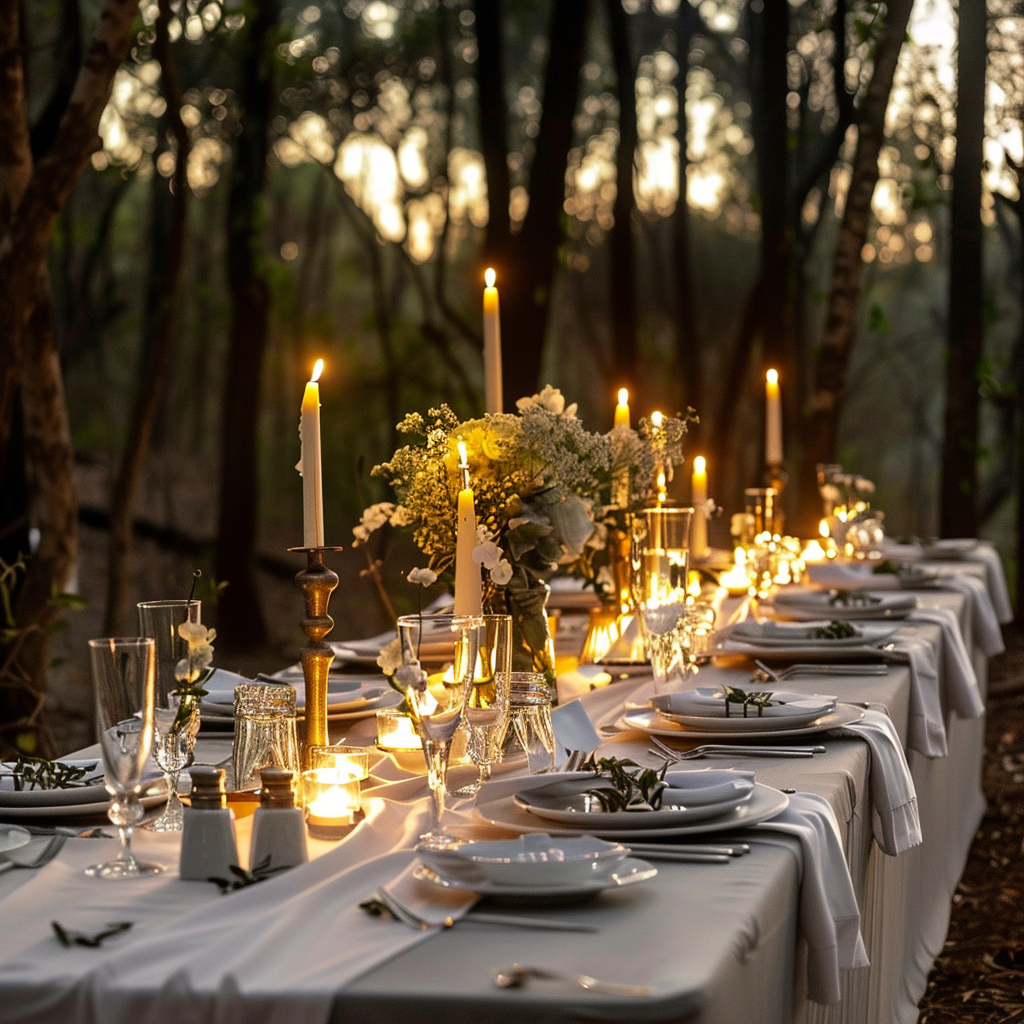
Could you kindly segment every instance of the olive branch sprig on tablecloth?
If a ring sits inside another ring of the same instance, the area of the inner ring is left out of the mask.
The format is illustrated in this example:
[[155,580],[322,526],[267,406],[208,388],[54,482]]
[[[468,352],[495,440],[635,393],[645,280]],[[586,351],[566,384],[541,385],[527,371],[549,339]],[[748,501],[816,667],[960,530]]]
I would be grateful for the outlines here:
[[595,798],[604,812],[657,810],[661,807],[664,790],[668,787],[664,777],[668,767],[667,762],[661,769],[643,768],[636,762],[629,759],[609,758],[596,759],[592,754],[580,767],[581,771],[592,771],[599,779],[608,778],[612,786],[586,790],[585,795]]

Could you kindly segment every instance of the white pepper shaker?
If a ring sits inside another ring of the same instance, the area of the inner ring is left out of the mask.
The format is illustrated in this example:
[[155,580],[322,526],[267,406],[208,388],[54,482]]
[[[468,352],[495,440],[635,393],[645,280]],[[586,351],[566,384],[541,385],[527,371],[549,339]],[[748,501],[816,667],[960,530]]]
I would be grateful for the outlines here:
[[254,812],[250,852],[250,871],[291,867],[308,861],[305,820],[302,809],[295,806],[295,795],[292,786],[293,772],[272,766],[261,770],[260,806]]
[[234,824],[234,814],[226,805],[223,769],[196,765],[190,772],[192,781],[191,806],[185,808],[179,870],[181,879],[207,881],[213,878],[232,879],[231,866],[239,864]]

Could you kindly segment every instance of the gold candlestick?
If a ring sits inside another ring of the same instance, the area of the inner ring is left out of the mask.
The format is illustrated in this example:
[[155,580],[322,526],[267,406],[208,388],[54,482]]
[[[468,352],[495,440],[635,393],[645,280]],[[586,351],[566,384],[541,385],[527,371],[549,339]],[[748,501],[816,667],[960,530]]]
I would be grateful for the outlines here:
[[307,556],[307,567],[296,575],[296,581],[305,594],[306,614],[301,626],[310,642],[300,651],[305,684],[305,737],[302,746],[302,762],[304,768],[308,767],[308,752],[310,747],[328,745],[327,718],[327,690],[328,674],[335,654],[324,639],[333,628],[334,622],[328,613],[330,595],[339,583],[338,575],[322,563],[326,551],[341,551],[341,547],[320,546],[289,548],[289,552],[305,552]]

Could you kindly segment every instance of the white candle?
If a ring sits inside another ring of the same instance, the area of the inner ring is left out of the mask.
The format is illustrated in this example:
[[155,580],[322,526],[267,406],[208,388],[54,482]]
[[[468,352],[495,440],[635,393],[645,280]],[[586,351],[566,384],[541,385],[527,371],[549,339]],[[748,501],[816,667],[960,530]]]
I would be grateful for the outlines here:
[[456,549],[454,615],[480,615],[482,611],[482,588],[480,567],[473,559],[472,554],[477,542],[476,535],[477,531],[473,492],[469,482],[469,472],[465,443],[461,440],[457,444],[460,459],[459,466],[462,477],[462,487],[458,493],[457,514],[457,544]]
[[628,403],[628,391],[625,387],[618,390],[618,402],[615,408],[613,426],[630,428],[630,411]]
[[323,368],[323,359],[317,359],[310,381],[306,385],[301,407],[300,428],[301,456],[298,467],[303,479],[303,542],[305,547],[323,547],[324,541],[319,388],[318,381]]
[[773,466],[778,466],[783,463],[782,424],[782,414],[778,372],[774,369],[768,369],[766,376],[766,414],[765,459],[766,465]]
[[697,456],[694,460],[694,466],[692,476],[692,503],[695,508],[692,533],[691,547],[694,558],[701,558],[705,555],[707,547],[707,523],[705,509],[707,498],[707,482],[706,461],[703,456]]
[[499,413],[503,412],[502,387],[502,363],[498,290],[495,286],[495,271],[489,267],[485,273],[485,286],[483,302],[485,396],[485,405],[487,413]]

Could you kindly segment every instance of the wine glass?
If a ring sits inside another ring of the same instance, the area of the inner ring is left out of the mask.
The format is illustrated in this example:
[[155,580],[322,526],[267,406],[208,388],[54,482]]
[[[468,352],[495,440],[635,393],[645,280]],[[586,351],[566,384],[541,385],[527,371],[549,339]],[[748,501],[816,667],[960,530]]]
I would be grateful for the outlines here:
[[474,796],[490,775],[492,766],[501,761],[503,743],[509,720],[511,679],[511,644],[512,630],[511,615],[484,615],[480,654],[475,667],[473,682],[463,712],[467,743],[467,753],[478,770],[477,779],[454,791],[454,795],[463,797]]
[[452,848],[461,845],[460,840],[445,832],[441,823],[444,814],[448,762],[452,741],[462,721],[465,707],[469,700],[480,648],[483,618],[476,616],[432,615],[411,615],[398,618],[398,630],[402,648],[403,664],[396,675],[408,668],[420,668],[419,656],[429,634],[432,648],[451,645],[452,662],[453,698],[449,706],[443,707],[426,687],[425,673],[420,687],[410,686],[406,691],[411,713],[419,734],[428,770],[428,784],[432,795],[430,828],[419,837],[422,843],[436,849]]
[[114,861],[93,865],[84,871],[88,876],[112,879],[137,877],[159,873],[164,869],[159,865],[138,860],[131,851],[132,830],[144,814],[140,802],[141,776],[152,746],[155,678],[155,641],[151,638],[107,638],[88,641],[95,693],[96,720],[105,772],[105,785],[112,799],[108,817],[119,830],[122,848]]
[[201,601],[183,599],[138,602],[140,635],[154,639],[156,647],[156,675],[154,721],[154,759],[164,772],[169,789],[169,796],[164,812],[157,818],[142,827],[155,832],[181,831],[183,826],[183,808],[177,791],[180,772],[191,765],[200,723],[199,704],[192,698],[182,701],[175,673],[177,663],[188,655],[188,643],[178,635],[178,626],[185,622],[197,623],[201,621]]

